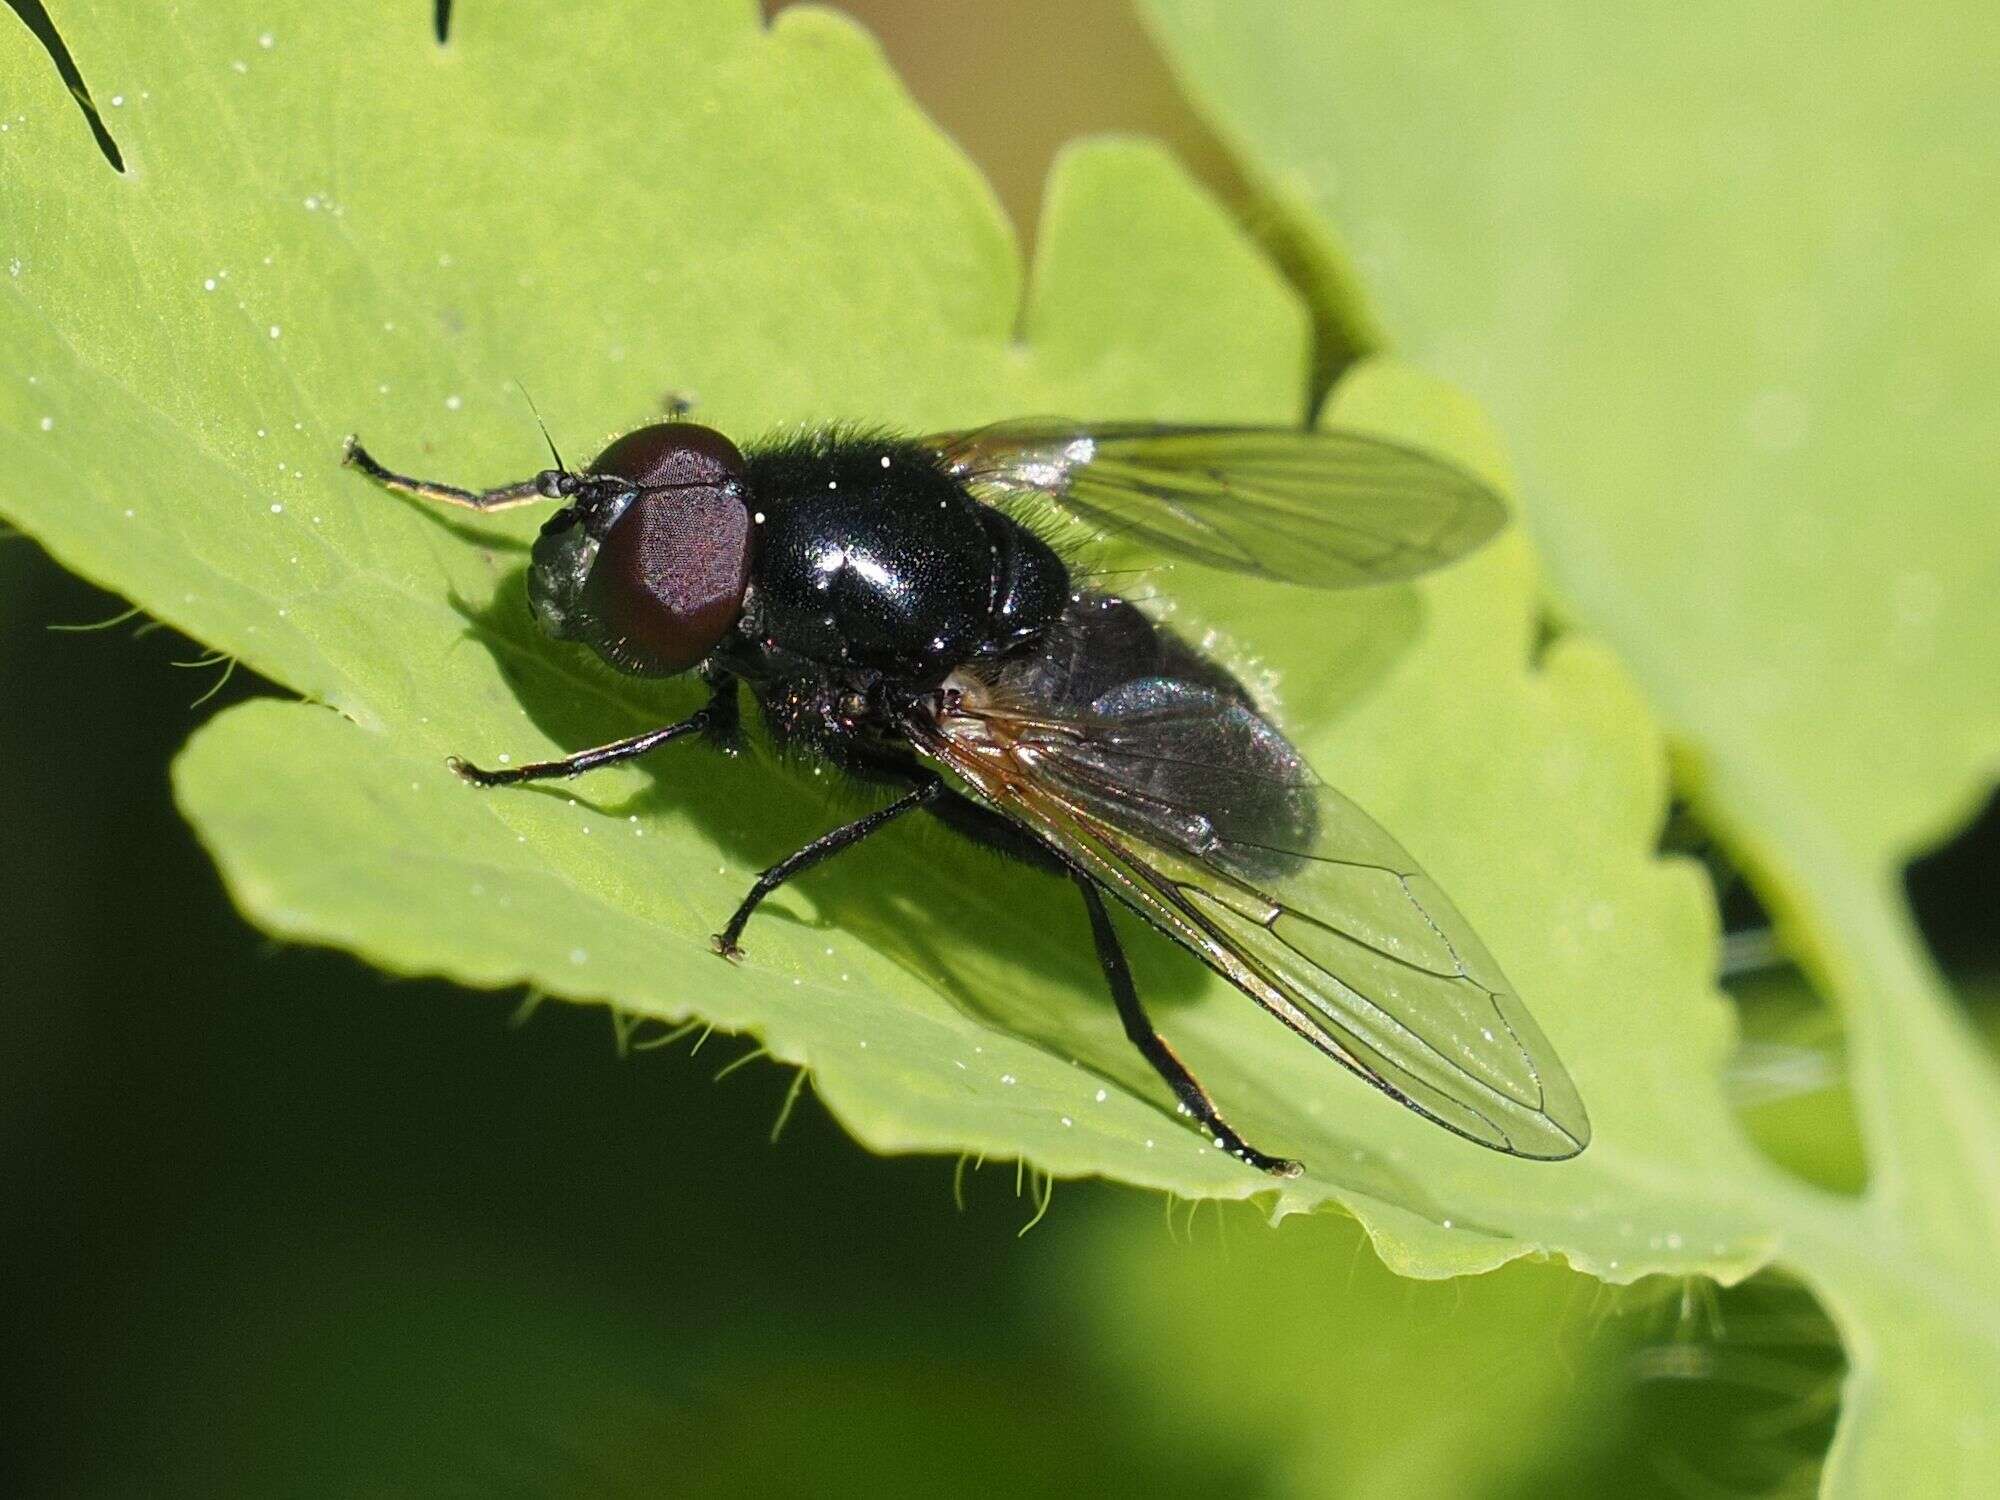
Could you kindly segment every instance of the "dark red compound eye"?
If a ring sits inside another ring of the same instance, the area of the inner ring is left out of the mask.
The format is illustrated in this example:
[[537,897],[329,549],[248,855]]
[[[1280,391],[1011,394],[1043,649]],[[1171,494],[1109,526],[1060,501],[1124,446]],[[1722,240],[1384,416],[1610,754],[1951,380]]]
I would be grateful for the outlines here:
[[589,466],[590,473],[617,476],[645,486],[690,485],[722,485],[742,478],[745,463],[737,447],[720,432],[692,423],[670,422],[637,429],[614,440]]
[[604,537],[584,584],[581,601],[594,626],[588,637],[601,654],[624,670],[663,675],[684,671],[701,661],[723,639],[741,611],[750,570],[751,520],[739,495],[744,463],[736,447],[718,432],[692,424],[670,423],[640,429],[615,440],[591,466],[591,472],[619,476],[643,487]]

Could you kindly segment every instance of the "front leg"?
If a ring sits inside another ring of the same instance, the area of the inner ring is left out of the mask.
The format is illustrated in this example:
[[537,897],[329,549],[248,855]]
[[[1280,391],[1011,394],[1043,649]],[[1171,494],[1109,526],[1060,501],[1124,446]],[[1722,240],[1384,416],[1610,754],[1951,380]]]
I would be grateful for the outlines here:
[[575,491],[577,479],[560,468],[543,471],[529,479],[483,491],[474,491],[439,482],[419,479],[391,471],[374,459],[353,435],[343,441],[342,464],[354,468],[392,492],[438,501],[481,512],[492,512],[544,500],[565,498]]
[[739,705],[735,678],[721,678],[713,684],[712,696],[705,706],[682,721],[557,759],[495,769],[479,768],[456,756],[448,757],[447,766],[472,785],[489,787],[579,775],[585,772],[636,757],[686,735],[707,732],[726,738],[734,733],[738,722]]

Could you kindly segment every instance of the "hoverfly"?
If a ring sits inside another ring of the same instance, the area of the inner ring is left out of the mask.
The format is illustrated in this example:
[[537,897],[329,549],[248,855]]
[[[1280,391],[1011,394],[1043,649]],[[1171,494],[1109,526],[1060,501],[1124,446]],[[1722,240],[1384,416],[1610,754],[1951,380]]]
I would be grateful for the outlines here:
[[1179,560],[1309,588],[1337,589],[1412,578],[1471,553],[1504,525],[1505,507],[1481,482],[1443,460],[1361,432],[1025,420],[913,439],[832,428],[740,449],[716,430],[674,419],[617,438],[581,473],[557,465],[517,484],[477,492],[391,473],[349,438],[344,460],[394,492],[486,511],[556,501],[533,546],[526,588],[535,619],[549,636],[586,645],[617,670],[650,677],[695,671],[710,689],[705,705],[682,721],[551,761],[487,770],[453,759],[456,773],[481,788],[580,774],[694,736],[730,743],[746,687],[775,740],[895,796],[763,871],[714,941],[730,959],[756,906],[779,886],[919,809],[961,835],[1075,884],[1125,1033],[1220,1149],[1267,1173],[1295,1176],[1301,1166],[1248,1143],[1147,1018],[1106,905],[1108,894],[1185,947],[1318,1050],[1424,1117],[1481,1145],[1528,1159],[1567,1159],[1589,1142],[1588,1116],[1560,1061],[1467,921],[1384,829],[1319,779],[1236,677],[1119,595],[1085,586],[1044,535],[1065,517]]

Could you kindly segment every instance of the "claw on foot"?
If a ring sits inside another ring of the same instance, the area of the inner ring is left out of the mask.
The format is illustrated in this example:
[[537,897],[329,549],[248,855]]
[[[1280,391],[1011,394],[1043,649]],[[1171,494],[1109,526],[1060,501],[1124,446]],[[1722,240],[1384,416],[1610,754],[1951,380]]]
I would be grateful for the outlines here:
[[733,963],[739,961],[743,956],[742,948],[719,932],[711,937],[711,950],[724,959]]
[[1288,1179],[1300,1177],[1304,1171],[1303,1163],[1294,1159],[1270,1156],[1238,1139],[1225,1139],[1218,1137],[1215,1143],[1228,1154],[1234,1156],[1248,1165],[1271,1176]]
[[501,784],[508,779],[505,774],[488,771],[471,764],[458,755],[447,756],[446,766],[462,780],[472,785],[486,787]]

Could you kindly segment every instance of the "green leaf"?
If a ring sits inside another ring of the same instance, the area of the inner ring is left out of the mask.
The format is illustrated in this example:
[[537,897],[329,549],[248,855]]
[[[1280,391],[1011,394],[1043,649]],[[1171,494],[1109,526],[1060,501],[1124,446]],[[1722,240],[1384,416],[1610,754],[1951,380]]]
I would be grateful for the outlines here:
[[[115,121],[130,175],[106,170],[26,39],[5,42],[24,104],[0,218],[41,226],[0,300],[0,339],[16,372],[0,399],[10,456],[4,506],[66,562],[323,706],[263,700],[221,715],[194,738],[175,786],[244,911],[279,936],[349,946],[385,968],[551,992],[753,1033],[876,1149],[965,1150],[1194,1194],[1355,1209],[1397,1270],[1437,1277],[1548,1250],[1615,1280],[1663,1269],[1741,1276],[1787,1237],[1847,1225],[1746,1142],[1721,1099],[1731,1017],[1711,986],[1714,910],[1694,870],[1653,857],[1667,783],[1661,745],[1631,684],[1601,646],[1569,638],[1532,664],[1536,578],[1520,534],[1423,586],[1326,599],[1183,570],[1171,589],[1190,632],[1213,628],[1272,689],[1315,764],[1407,843],[1484,935],[1577,1077],[1598,1133],[1576,1162],[1527,1164],[1456,1141],[1353,1082],[1186,958],[1133,927],[1136,966],[1166,1028],[1252,1137],[1308,1160],[1310,1175],[1281,1189],[1194,1137],[1118,1033],[1072,892],[917,829],[868,845],[773,901],[731,969],[707,945],[754,872],[844,815],[804,771],[678,749],[556,792],[474,793],[449,776],[444,755],[535,757],[663,723],[695,702],[692,686],[619,680],[536,638],[520,595],[521,548],[534,517],[460,520],[397,501],[335,467],[341,435],[359,429],[385,459],[474,484],[515,478],[543,462],[517,376],[571,448],[648,419],[668,387],[697,391],[704,419],[743,435],[802,420],[857,416],[921,430],[1022,413],[1285,420],[1307,372],[1306,316],[1263,260],[1158,151],[1113,143],[1075,151],[1056,172],[1026,304],[1009,237],[982,183],[911,107],[864,36],[828,13],[789,12],[767,31],[749,5],[471,11],[439,51],[413,14],[381,28],[332,7],[263,4],[171,16],[80,8],[64,30],[94,88],[127,100]],[[1407,369],[1379,363],[1344,380],[1332,417],[1437,447],[1505,482],[1498,444],[1470,404]]]
[[2000,1243],[2000,1099],[1991,1064],[1937,982],[1900,900],[1900,863],[1963,816],[2000,764],[2000,524],[1990,470],[2000,443],[2000,309],[1992,269],[2000,190],[1987,167],[2000,116],[1987,10],[1962,0],[1834,19],[1786,2],[1606,13],[1586,4],[1465,6],[1451,16],[1388,3],[1313,7],[1150,0],[1146,10],[1193,94],[1276,199],[1349,242],[1400,348],[1467,383],[1520,445],[1531,524],[1567,610],[1616,646],[1671,729],[1696,809],[1755,873],[1785,939],[1844,1015],[1871,1189],[1827,1222],[1837,1246],[1787,1232],[1786,1256],[1827,1296],[1856,1354],[1834,1486],[1868,1494],[1925,1477],[1989,1475],[2000,1455],[2000,1332],[1986,1288]]

